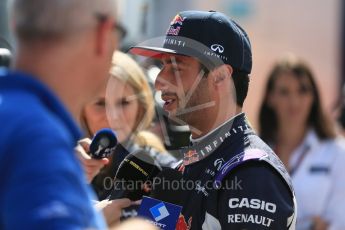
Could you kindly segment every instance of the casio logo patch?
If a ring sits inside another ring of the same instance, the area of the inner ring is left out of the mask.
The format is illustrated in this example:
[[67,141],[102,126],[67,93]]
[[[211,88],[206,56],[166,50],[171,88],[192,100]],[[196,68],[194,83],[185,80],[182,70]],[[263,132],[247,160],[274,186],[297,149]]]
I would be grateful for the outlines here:
[[276,211],[276,204],[272,203],[257,199],[252,199],[244,198],[238,199],[240,198],[233,198],[229,199],[229,206],[231,209],[238,208],[242,208],[259,209],[264,210],[271,213],[275,213]]

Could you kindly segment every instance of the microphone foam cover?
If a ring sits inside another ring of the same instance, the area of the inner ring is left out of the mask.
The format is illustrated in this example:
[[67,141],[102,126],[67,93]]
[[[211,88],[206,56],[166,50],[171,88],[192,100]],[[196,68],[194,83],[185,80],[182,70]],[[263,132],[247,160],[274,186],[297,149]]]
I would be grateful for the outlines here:
[[115,148],[118,143],[116,135],[114,131],[110,129],[106,128],[105,128],[98,131],[93,138],[91,143],[90,146],[90,154],[92,158],[97,159],[101,159],[107,157],[112,154],[112,153],[115,149]]

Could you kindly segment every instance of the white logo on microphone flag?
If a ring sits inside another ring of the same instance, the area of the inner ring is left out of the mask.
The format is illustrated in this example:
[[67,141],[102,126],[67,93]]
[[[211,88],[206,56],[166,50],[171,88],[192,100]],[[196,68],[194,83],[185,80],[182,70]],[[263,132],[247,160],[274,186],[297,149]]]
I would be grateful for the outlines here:
[[155,220],[155,221],[159,221],[169,216],[170,215],[168,211],[163,202],[160,203],[151,208],[150,207],[150,211]]

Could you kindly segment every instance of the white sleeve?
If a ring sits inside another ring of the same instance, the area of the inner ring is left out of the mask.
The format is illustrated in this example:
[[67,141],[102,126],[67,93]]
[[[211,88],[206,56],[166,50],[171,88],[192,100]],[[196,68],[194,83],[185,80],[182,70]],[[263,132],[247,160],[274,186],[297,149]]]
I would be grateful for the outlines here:
[[345,220],[344,216],[345,210],[345,154],[345,141],[341,139],[341,141],[337,143],[331,151],[335,151],[336,155],[337,155],[335,159],[334,164],[332,167],[331,172],[332,185],[329,196],[329,200],[325,209],[325,214],[326,218],[330,223],[329,230],[345,230]]

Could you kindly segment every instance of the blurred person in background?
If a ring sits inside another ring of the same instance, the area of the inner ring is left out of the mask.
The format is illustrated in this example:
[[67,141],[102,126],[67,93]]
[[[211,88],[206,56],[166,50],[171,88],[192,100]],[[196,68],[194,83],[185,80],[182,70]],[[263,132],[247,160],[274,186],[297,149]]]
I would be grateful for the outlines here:
[[343,216],[345,212],[345,180],[343,176],[345,172],[345,146],[343,141],[336,137],[335,128],[322,107],[319,92],[311,69],[305,62],[292,54],[288,54],[274,65],[269,75],[263,100],[259,113],[259,124],[260,134],[263,140],[270,144],[287,168],[292,178],[298,205],[297,229],[327,229],[338,230],[345,229],[345,220]]
[[[144,73],[138,64],[128,55],[117,50],[113,56],[109,80],[104,82],[103,88],[98,92],[98,96],[84,107],[81,119],[85,130],[89,138],[93,136],[99,129],[111,127],[116,133],[119,142],[130,152],[140,149],[144,149],[163,166],[170,166],[175,162],[175,158],[167,153],[161,140],[154,134],[146,130],[150,127],[155,114],[154,107],[154,102],[151,90]],[[109,159],[95,160],[83,160],[86,172],[88,176],[88,182],[92,181],[93,186],[100,199],[106,198],[111,190],[111,188],[105,188],[106,180],[110,178],[114,179],[118,166],[126,156],[115,150]],[[87,153],[90,139],[80,141]],[[98,171],[102,168],[101,172]]]
[[[81,165],[73,152],[74,147],[81,136],[80,130],[74,121],[80,117],[83,106],[94,97],[108,76],[112,54],[118,43],[117,25],[115,19],[115,2],[111,0],[12,0],[10,4],[11,21],[17,42],[16,53],[13,60],[14,70],[0,70],[0,118],[1,122],[0,143],[0,171],[2,178],[0,192],[0,229],[105,229],[106,225],[101,215],[95,210],[91,201],[94,195],[91,189],[86,185]],[[124,199],[121,204],[115,201],[112,206],[116,211],[131,204],[130,200]]]
[[344,138],[345,136],[345,85],[343,85],[341,92],[341,94],[339,100],[334,109],[337,119],[338,129],[340,133]]

